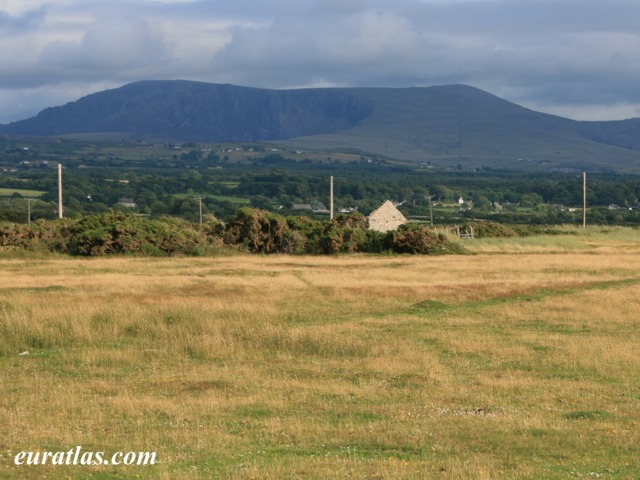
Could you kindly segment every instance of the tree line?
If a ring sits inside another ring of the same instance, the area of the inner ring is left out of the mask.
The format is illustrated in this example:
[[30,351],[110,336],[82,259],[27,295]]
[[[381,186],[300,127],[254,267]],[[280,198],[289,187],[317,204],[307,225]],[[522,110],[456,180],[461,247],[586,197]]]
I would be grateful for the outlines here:
[[[151,160],[135,163],[129,168],[120,167],[64,168],[64,214],[70,216],[99,214],[114,209],[128,209],[118,203],[123,198],[133,199],[136,205],[128,211],[155,217],[171,215],[193,221],[197,220],[201,206],[203,213],[210,214],[227,221],[235,217],[241,201],[264,210],[286,209],[295,203],[328,202],[328,177],[334,176],[335,207],[357,207],[359,212],[367,214],[388,199],[405,202],[402,208],[404,214],[418,216],[427,214],[429,197],[437,204],[456,202],[459,196],[474,203],[473,211],[454,218],[440,217],[442,223],[460,222],[460,218],[488,218],[507,223],[551,223],[572,221],[572,216],[557,207],[582,205],[582,183],[579,174],[526,174],[488,169],[465,170],[376,165],[327,163],[323,164],[287,161],[275,154],[261,158],[251,165],[232,164],[219,168],[208,165],[187,167],[168,167],[156,164]],[[640,176],[590,174],[588,184],[588,203],[595,223],[640,223],[637,206],[640,202]],[[56,177],[52,168],[28,168],[0,174],[0,187],[37,190],[44,192],[33,204],[33,219],[55,217],[57,193]],[[26,222],[25,204],[19,193],[12,198],[0,198],[0,220]],[[620,207],[614,212],[607,211],[609,205]],[[500,204],[500,212],[496,211],[495,204]],[[202,196],[202,206],[197,199]],[[524,215],[521,209],[529,209]]]

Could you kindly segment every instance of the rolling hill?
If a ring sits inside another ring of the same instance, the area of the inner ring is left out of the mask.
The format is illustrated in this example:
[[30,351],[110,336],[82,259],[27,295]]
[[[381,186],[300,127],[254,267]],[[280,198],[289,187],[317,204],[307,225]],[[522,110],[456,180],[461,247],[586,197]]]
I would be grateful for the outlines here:
[[32,118],[0,126],[0,133],[7,135],[68,136],[88,136],[99,133],[121,137],[208,143],[219,142],[276,142],[296,148],[333,151],[347,150],[412,162],[432,162],[516,168],[640,171],[640,119],[609,122],[581,122],[529,110],[473,87],[463,85],[405,88],[350,88],[273,90],[176,80],[172,81],[142,81],[90,95],[60,107],[48,108]]

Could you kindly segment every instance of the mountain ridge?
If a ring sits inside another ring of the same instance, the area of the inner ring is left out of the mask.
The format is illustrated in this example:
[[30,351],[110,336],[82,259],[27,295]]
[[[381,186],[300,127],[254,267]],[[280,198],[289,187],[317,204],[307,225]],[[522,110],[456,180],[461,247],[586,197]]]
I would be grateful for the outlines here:
[[92,94],[62,106],[48,108],[31,118],[0,126],[0,134],[49,136],[82,135],[101,133],[124,134],[134,137],[205,143],[228,142],[274,142],[301,148],[325,150],[355,149],[375,155],[413,162],[431,161],[500,166],[529,162],[541,168],[576,168],[630,170],[640,169],[640,118],[605,122],[583,122],[534,111],[468,85],[396,88],[362,87],[277,90],[180,80],[160,81],[146,80]]

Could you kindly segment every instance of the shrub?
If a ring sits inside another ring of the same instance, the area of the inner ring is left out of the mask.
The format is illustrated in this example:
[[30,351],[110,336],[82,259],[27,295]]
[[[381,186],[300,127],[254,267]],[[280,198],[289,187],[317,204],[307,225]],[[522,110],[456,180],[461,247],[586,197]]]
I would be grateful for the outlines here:
[[31,224],[0,223],[0,248],[63,253],[72,255],[95,256],[118,254],[153,256],[182,255],[205,255],[219,252],[225,245],[239,247],[252,253],[319,254],[353,253],[357,252],[372,253],[390,252],[420,254],[461,253],[461,247],[448,241],[444,235],[437,235],[427,228],[404,226],[394,232],[382,233],[366,229],[363,215],[340,216],[330,223],[302,217],[286,217],[256,209],[244,208],[239,211],[235,219],[227,226],[210,217],[203,225],[175,218],[154,219],[115,211],[80,218],[51,221],[38,221]]
[[227,243],[243,245],[249,251],[253,253],[287,253],[291,254],[304,252],[305,236],[301,233],[290,228],[285,218],[279,215],[257,209],[243,208],[238,213],[236,217],[229,226],[225,239]]
[[28,224],[4,223],[0,224],[0,247],[7,249],[21,249],[29,251],[52,252],[63,252],[67,250],[68,235],[67,228],[75,222],[74,220],[65,219],[52,222],[43,220],[38,220],[32,223]]
[[316,253],[326,254],[345,253],[352,253],[360,251],[364,251],[362,248],[365,242],[366,234],[366,230],[355,228],[345,228],[333,221],[327,226],[318,239],[318,249]]
[[165,218],[161,220],[153,220],[120,212],[111,211],[104,214],[82,218],[69,227],[68,253],[76,255],[98,256],[108,254],[138,254],[158,256],[177,254],[193,255],[222,241],[216,242],[210,232],[204,229],[199,231],[192,223],[174,218]]
[[450,242],[444,234],[437,234],[428,228],[419,226],[411,226],[403,225],[397,230],[389,233],[390,247],[392,251],[398,253],[421,254],[463,253],[464,249],[460,245]]
[[472,222],[468,222],[461,227],[461,231],[466,231],[470,232],[472,227],[475,239],[476,238],[505,237],[518,237],[516,231],[512,228],[499,223],[487,221],[476,221]]
[[577,235],[578,232],[574,229],[568,228],[557,228],[545,226],[529,225],[515,225],[511,227],[516,233],[520,237],[524,237],[536,235]]

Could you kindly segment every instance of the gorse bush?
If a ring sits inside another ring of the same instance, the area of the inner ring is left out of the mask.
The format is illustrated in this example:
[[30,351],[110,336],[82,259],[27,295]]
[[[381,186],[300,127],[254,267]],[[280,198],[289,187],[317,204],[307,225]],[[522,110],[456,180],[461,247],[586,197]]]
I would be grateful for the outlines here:
[[470,233],[473,228],[475,238],[499,238],[526,237],[536,235],[575,235],[577,231],[564,228],[557,228],[541,225],[506,225],[489,221],[475,221],[464,224],[461,228],[462,232]]
[[108,212],[102,215],[85,217],[79,220],[67,228],[69,239],[67,247],[68,253],[75,255],[84,255],[97,256],[107,254],[138,254],[162,256],[176,254],[200,254],[205,253],[208,247],[221,244],[220,240],[200,229],[190,222],[173,218],[167,218],[160,221],[137,216],[127,215],[121,212]]
[[225,239],[227,244],[239,245],[254,253],[285,253],[290,254],[303,253],[305,240],[304,235],[289,226],[285,217],[276,214],[248,208],[242,208],[238,213],[235,219],[229,225]]
[[9,249],[22,249],[30,251],[55,252],[66,252],[68,244],[68,236],[67,229],[74,221],[67,219],[56,221],[56,222],[41,220],[28,224],[8,223],[6,222],[0,223],[0,248]]
[[222,246],[221,232],[225,229],[222,225],[214,222],[201,225],[174,218],[155,220],[119,212],[110,211],[103,214],[75,219],[67,219],[55,221],[38,221],[28,225],[7,223],[0,224],[0,247],[7,249],[23,249],[31,251],[45,251],[86,256],[100,256],[110,254],[123,254],[165,256],[177,254],[192,255],[204,255],[213,252]]
[[518,237],[525,237],[537,235],[577,235],[577,231],[575,229],[565,228],[556,228],[547,226],[533,225],[513,225],[511,228],[515,231]]
[[404,225],[397,230],[391,233],[391,250],[396,253],[427,254],[462,253],[463,249],[460,245],[450,242],[445,235],[436,233],[425,227],[413,227]]
[[471,232],[473,228],[473,233],[476,238],[507,237],[517,237],[518,233],[511,227],[499,223],[487,221],[475,221],[467,223],[461,227],[461,231]]
[[202,224],[174,218],[155,219],[112,211],[97,215],[53,221],[39,221],[28,225],[11,223],[0,223],[0,248],[44,252],[53,252],[83,256],[100,256],[114,254],[154,256],[189,255],[208,255],[231,248],[251,253],[274,254],[299,254],[380,253],[384,252],[418,254],[461,253],[461,247],[448,241],[444,235],[438,235],[424,227],[402,227],[396,231],[381,233],[366,229],[366,218],[359,214],[339,216],[332,221],[320,221],[302,217],[287,217],[257,209],[243,208],[227,226],[212,218]]

